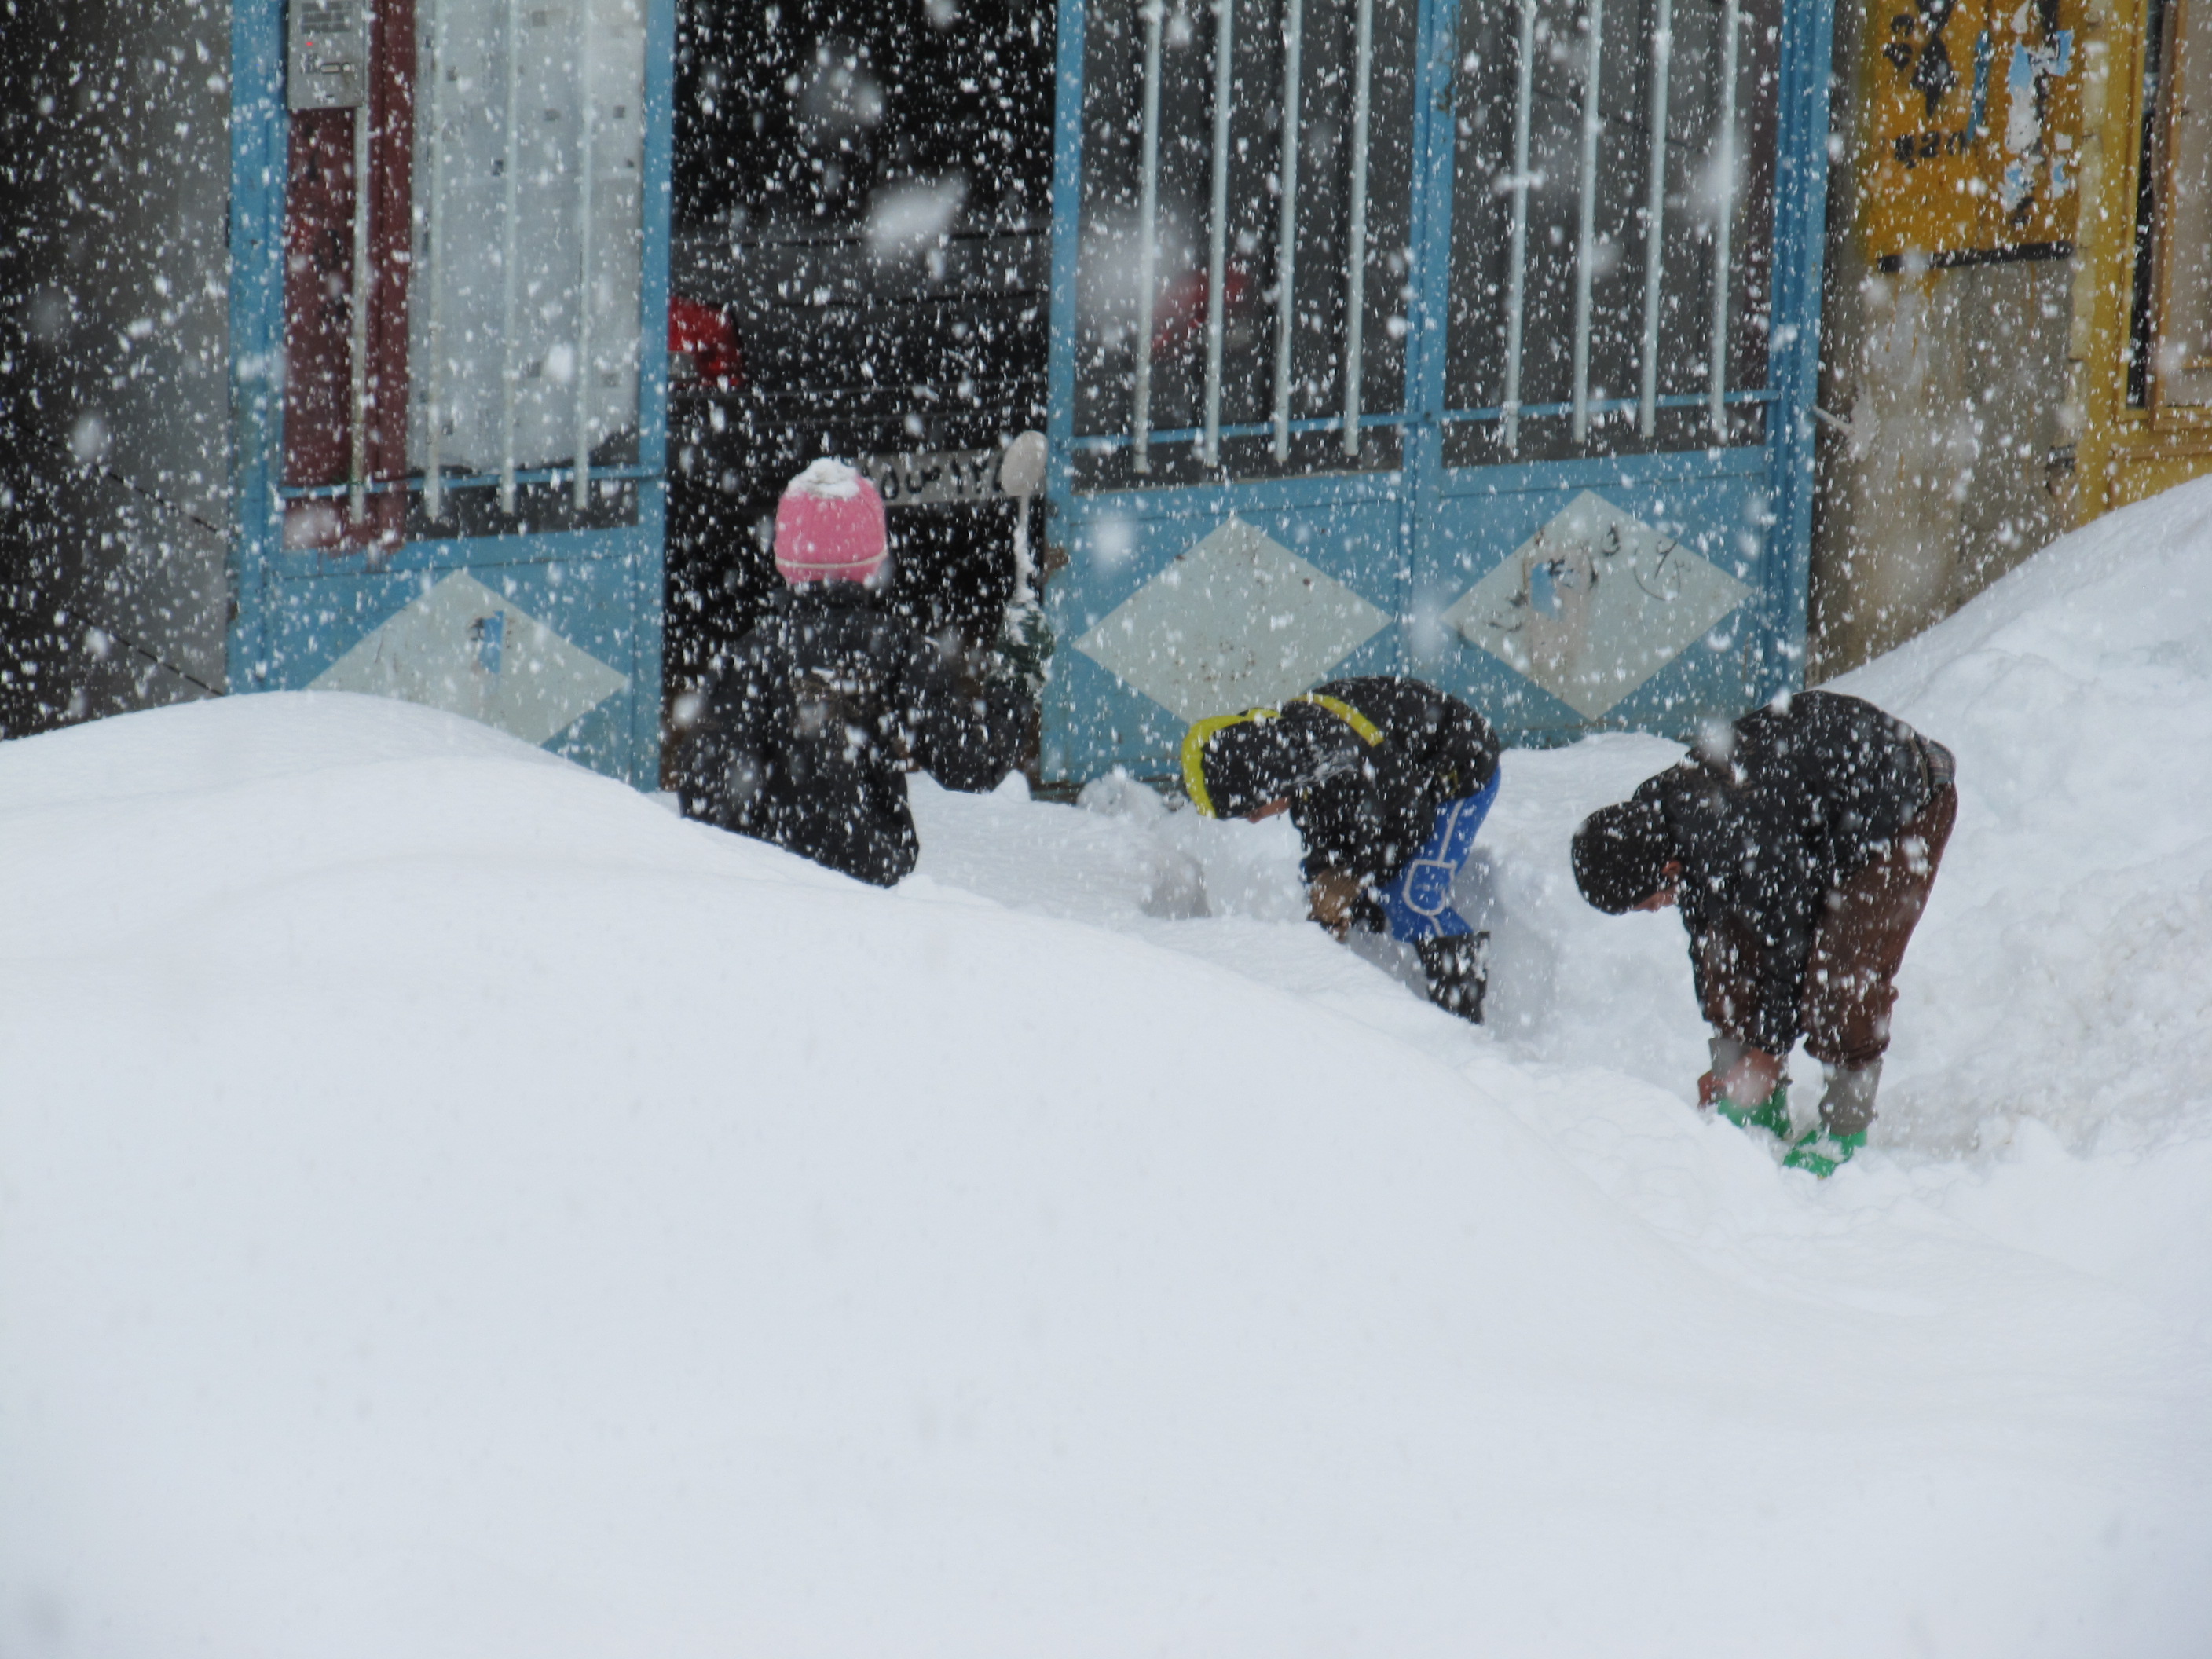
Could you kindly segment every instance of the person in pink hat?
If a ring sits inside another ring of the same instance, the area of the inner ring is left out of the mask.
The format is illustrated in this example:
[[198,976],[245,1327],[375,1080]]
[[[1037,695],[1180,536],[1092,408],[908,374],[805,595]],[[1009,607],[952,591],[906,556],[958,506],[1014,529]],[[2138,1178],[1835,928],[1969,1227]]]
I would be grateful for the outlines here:
[[1027,719],[1018,693],[1003,685],[970,692],[938,647],[890,612],[883,600],[887,546],[884,507],[872,482],[848,465],[826,457],[811,464],[787,486],[775,514],[775,563],[787,586],[678,724],[675,779],[684,816],[776,844],[862,880],[889,887],[911,871],[920,853],[902,774],[924,769],[951,789],[988,790],[1014,769]]

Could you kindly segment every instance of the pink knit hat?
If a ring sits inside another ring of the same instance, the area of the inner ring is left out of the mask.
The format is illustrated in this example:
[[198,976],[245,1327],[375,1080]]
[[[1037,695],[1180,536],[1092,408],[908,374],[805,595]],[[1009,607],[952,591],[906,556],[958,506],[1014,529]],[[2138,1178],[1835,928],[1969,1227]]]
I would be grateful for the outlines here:
[[788,484],[779,502],[775,529],[775,562],[781,574],[792,585],[822,580],[866,581],[877,573],[886,554],[885,508],[872,480],[845,463],[827,457],[816,460]]

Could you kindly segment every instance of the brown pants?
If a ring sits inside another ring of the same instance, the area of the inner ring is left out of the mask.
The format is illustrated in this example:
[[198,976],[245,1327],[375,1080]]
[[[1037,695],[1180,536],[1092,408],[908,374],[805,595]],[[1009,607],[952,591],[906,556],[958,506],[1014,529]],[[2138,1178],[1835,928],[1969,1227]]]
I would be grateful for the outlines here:
[[[1825,912],[1817,923],[1799,993],[1798,1026],[1814,1058],[1826,1065],[1854,1070],[1880,1058],[1888,1047],[1896,972],[1923,908],[1956,817],[1956,786],[1947,779],[1936,784],[1927,804],[1886,848],[1826,895]],[[1759,949],[1734,928],[1717,928],[1698,944],[1706,1020],[1723,1035],[1746,1042],[1741,1034],[1757,1025]]]

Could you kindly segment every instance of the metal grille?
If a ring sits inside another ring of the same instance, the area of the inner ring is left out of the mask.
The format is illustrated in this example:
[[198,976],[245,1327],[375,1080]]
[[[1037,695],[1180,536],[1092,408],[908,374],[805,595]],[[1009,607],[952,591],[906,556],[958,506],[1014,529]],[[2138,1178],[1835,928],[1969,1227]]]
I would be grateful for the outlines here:
[[[1121,451],[1129,480],[1176,483],[1224,467],[1235,477],[1396,465],[1397,450],[1364,439],[1416,418],[1406,337],[1424,299],[1428,325],[1448,328],[1445,422],[1489,428],[1459,442],[1461,463],[1754,441],[1765,382],[1778,57],[1778,0],[1542,0],[1461,9],[1454,60],[1431,73],[1438,115],[1450,121],[1452,201],[1417,202],[1417,7],[1386,0],[1137,0],[1088,8],[1076,434],[1093,453]],[[1450,222],[1442,259],[1425,258],[1414,222],[1443,213]],[[1186,446],[1190,465],[1163,461],[1160,451]]]

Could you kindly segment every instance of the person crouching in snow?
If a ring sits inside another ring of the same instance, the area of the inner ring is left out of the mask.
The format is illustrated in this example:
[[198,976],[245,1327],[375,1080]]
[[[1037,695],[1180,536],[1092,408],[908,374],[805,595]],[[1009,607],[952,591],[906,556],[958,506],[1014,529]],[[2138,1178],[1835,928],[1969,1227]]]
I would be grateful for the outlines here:
[[939,647],[890,613],[880,596],[886,552],[885,509],[874,483],[850,466],[827,458],[815,461],[785,489],[775,520],[775,563],[787,586],[707,687],[682,732],[677,782],[684,815],[776,844],[864,881],[889,887],[911,872],[920,852],[902,773],[921,768],[955,790],[988,790],[1014,769],[1027,723],[1019,693],[1006,686],[970,694]]
[[1200,721],[1188,731],[1182,753],[1184,781],[1194,805],[1206,817],[1262,819],[1287,810],[1302,836],[1311,916],[1341,940],[1354,926],[1413,944],[1421,961],[1432,1002],[1480,1024],[1486,985],[1486,934],[1477,933],[1451,906],[1452,887],[1499,786],[1499,743],[1487,720],[1469,706],[1414,678],[1370,676],[1332,682],[1284,704]]
[[1953,755],[1867,702],[1836,693],[1808,692],[1784,697],[1714,732],[1677,766],[1643,783],[1627,801],[1591,814],[1573,838],[1573,868],[1584,898],[1608,915],[1679,903],[1688,933],[1697,992],[1714,1035],[1698,1099],[1741,1127],[1758,1127],[1790,1139],[1786,1059],[1801,1034],[1826,1075],[1819,1127],[1796,1141],[1784,1164],[1825,1177],[1865,1143],[1889,1032],[1896,971],[1924,905],[1957,812]]

